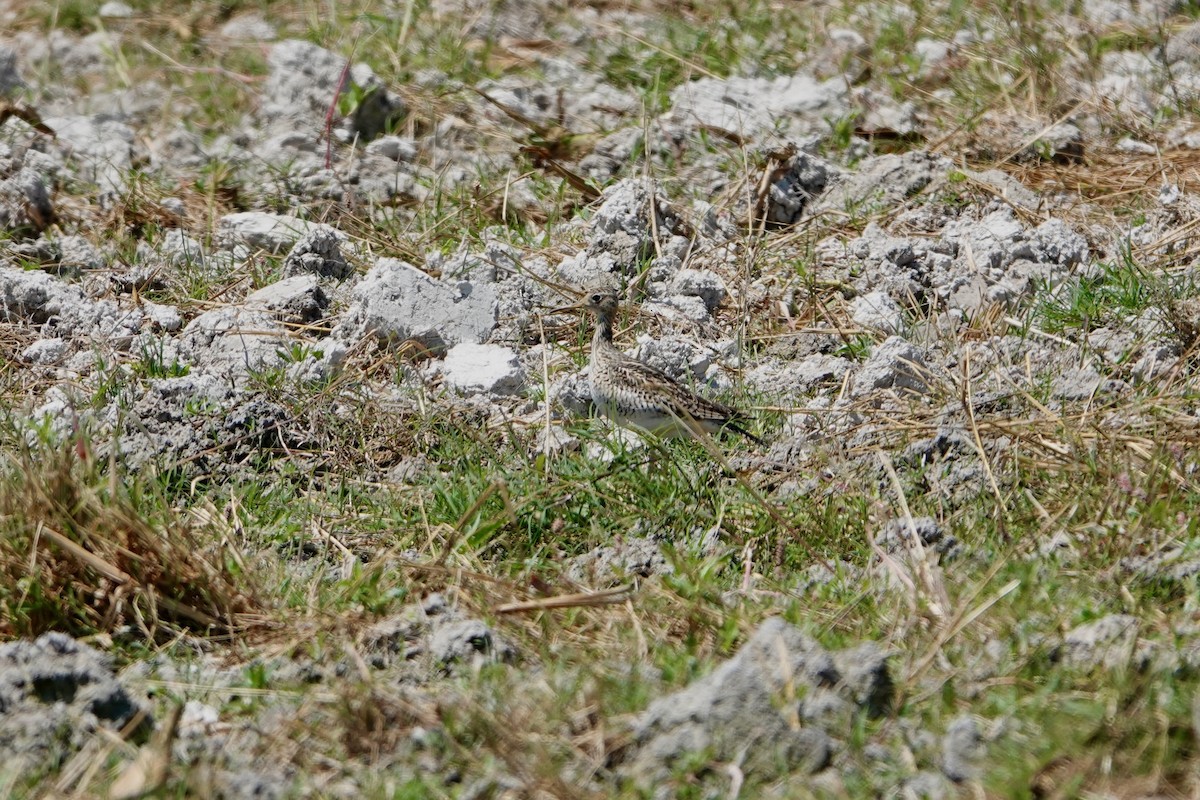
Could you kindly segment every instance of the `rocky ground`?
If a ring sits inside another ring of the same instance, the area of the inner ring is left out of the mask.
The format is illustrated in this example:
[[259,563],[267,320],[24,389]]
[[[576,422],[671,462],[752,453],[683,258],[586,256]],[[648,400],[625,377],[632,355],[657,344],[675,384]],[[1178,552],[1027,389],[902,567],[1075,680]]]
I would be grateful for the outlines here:
[[[1200,167],[1200,27],[1193,5],[1167,1],[1054,4],[606,3],[487,1],[30,4],[0,1],[0,797],[407,797],[1194,797],[1200,790],[1200,577],[1197,501]],[[575,314],[551,312],[597,282],[618,286],[628,301],[617,343],[695,389],[751,410],[763,441],[649,442],[593,417],[586,381],[587,328]]]

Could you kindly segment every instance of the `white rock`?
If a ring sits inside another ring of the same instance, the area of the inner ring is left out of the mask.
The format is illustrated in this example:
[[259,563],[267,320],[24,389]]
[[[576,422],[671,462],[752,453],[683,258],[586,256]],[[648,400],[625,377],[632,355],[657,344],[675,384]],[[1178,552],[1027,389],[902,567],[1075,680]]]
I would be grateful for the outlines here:
[[0,96],[7,96],[25,88],[25,83],[19,71],[17,51],[6,45],[0,45]]
[[275,27],[256,12],[231,19],[218,29],[223,37],[245,41],[274,41],[278,35]]
[[524,373],[517,354],[509,348],[495,345],[460,343],[449,349],[442,367],[444,380],[449,386],[463,393],[489,393],[501,395],[519,394],[524,384]]
[[111,18],[126,19],[134,16],[134,9],[128,5],[118,0],[108,0],[108,2],[103,3],[98,11],[99,16],[103,18]]
[[413,139],[390,135],[385,135],[369,143],[366,148],[367,154],[377,154],[398,162],[412,162],[418,154],[418,146]]
[[682,84],[672,92],[668,120],[695,128],[704,128],[736,135],[748,140],[757,140],[778,133],[783,136],[801,136],[828,125],[826,119],[842,117],[850,110],[846,82],[842,77],[821,82],[807,75],[799,74],[792,76],[780,76],[774,79],[734,77],[728,79],[706,78]]
[[441,350],[463,342],[482,343],[495,329],[498,304],[495,288],[489,284],[460,280],[452,284],[435,279],[411,265],[397,259],[381,258],[355,287],[353,295],[355,301],[339,327],[340,338],[355,338],[371,334],[384,341],[402,342],[411,339],[432,350]]
[[671,282],[670,291],[674,294],[699,297],[709,312],[715,310],[724,300],[727,294],[726,286],[722,278],[710,270],[681,269],[674,277]]
[[648,446],[647,441],[640,435],[631,429],[618,427],[613,429],[607,442],[595,441],[588,442],[585,446],[585,453],[590,460],[602,463],[609,463],[621,453],[636,453],[646,450]]
[[1152,144],[1128,137],[1124,137],[1116,143],[1115,147],[1119,152],[1146,155],[1155,155],[1158,149]]
[[291,343],[284,328],[268,313],[234,307],[225,307],[204,313],[191,321],[183,331],[180,342],[180,352],[194,364],[213,374],[230,379],[235,383],[242,382],[255,372],[278,365],[282,362],[281,351],[287,351]]
[[125,187],[125,180],[132,166],[135,132],[130,126],[102,115],[90,116],[49,117],[44,120],[45,124],[55,131],[57,145],[77,165],[76,169],[84,180],[98,184],[102,190],[109,192],[119,192]]
[[310,222],[293,216],[250,211],[226,215],[218,221],[217,240],[227,248],[240,243],[276,254],[289,250],[303,237],[314,229],[327,228],[334,230],[331,226]]
[[922,393],[929,392],[928,382],[929,372],[925,365],[922,352],[912,344],[897,336],[893,336],[873,349],[871,355],[855,374],[851,397],[859,398],[881,389],[891,389]]
[[580,446],[579,440],[573,436],[564,428],[558,425],[551,425],[547,427],[541,427],[537,440],[537,453],[547,453],[555,455],[578,450]]
[[183,324],[182,316],[176,307],[147,301],[143,301],[142,310],[153,325],[164,331],[171,332],[179,330]]
[[318,284],[318,278],[310,273],[287,278],[264,287],[248,295],[244,302],[244,307],[272,312],[277,318],[286,323],[303,324],[314,322],[320,319],[329,303],[328,299]]
[[886,292],[874,291],[855,298],[850,304],[851,319],[861,327],[875,329],[890,334],[898,333],[903,325],[902,309]]
[[949,57],[953,49],[952,45],[945,41],[927,38],[921,38],[916,41],[913,48],[915,55],[920,58],[923,68],[939,64]]
[[66,354],[67,342],[61,339],[44,339],[33,343],[23,350],[20,357],[23,362],[45,366],[56,364],[60,362]]

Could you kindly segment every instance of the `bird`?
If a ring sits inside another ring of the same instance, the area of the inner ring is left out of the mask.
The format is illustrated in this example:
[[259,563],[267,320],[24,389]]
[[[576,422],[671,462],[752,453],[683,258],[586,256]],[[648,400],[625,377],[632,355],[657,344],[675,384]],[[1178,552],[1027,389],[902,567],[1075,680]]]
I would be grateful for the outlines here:
[[764,442],[742,426],[751,418],[738,409],[695,394],[664,373],[625,354],[613,343],[613,324],[619,304],[618,291],[609,288],[587,289],[581,302],[555,309],[551,313],[585,309],[593,315],[595,328],[592,339],[589,368],[591,397],[596,407],[616,424],[641,430],[662,438],[696,437],[701,433],[712,435],[724,430],[733,431],[760,445]]

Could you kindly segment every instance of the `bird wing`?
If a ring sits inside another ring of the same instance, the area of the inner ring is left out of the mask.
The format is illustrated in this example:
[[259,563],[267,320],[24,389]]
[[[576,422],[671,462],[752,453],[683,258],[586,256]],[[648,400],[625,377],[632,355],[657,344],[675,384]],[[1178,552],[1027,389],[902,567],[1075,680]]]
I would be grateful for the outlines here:
[[701,421],[710,420],[722,422],[740,419],[747,419],[746,415],[734,408],[693,393],[658,369],[626,356],[612,366],[616,380],[621,385],[641,387],[646,394],[659,399],[669,413],[684,419],[688,417]]

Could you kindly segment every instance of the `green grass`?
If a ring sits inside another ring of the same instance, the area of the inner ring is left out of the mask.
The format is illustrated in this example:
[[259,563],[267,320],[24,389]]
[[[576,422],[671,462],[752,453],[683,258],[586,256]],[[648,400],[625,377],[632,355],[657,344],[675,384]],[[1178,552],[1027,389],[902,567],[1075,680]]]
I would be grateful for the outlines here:
[[[176,465],[167,456],[136,472],[113,454],[110,408],[129,410],[151,381],[188,375],[192,369],[149,340],[119,355],[97,347],[93,365],[72,379],[80,420],[19,421],[57,376],[24,368],[18,357],[32,332],[5,318],[0,334],[0,628],[4,639],[63,629],[106,648],[121,668],[144,665],[152,681],[172,675],[165,665],[228,668],[234,690],[153,682],[156,719],[181,698],[212,704],[231,723],[271,732],[245,746],[253,758],[291,771],[284,796],[300,796],[309,777],[356,780],[362,797],[545,796],[647,798],[656,790],[616,782],[607,762],[623,746],[630,722],[653,701],[709,675],[777,614],[834,651],[872,640],[889,651],[897,707],[880,719],[851,715],[838,766],[846,797],[889,796],[918,770],[939,770],[940,739],[953,718],[972,715],[986,738],[986,771],[962,791],[997,798],[1195,793],[1197,664],[1072,667],[1054,656],[1064,632],[1114,613],[1138,616],[1140,643],[1171,655],[1192,644],[1198,578],[1131,574],[1124,563],[1172,543],[1198,553],[1193,365],[1184,359],[1167,377],[1084,407],[1050,402],[1055,370],[996,354],[972,388],[1004,371],[1003,399],[965,415],[963,375],[938,375],[929,396],[857,402],[833,386],[824,395],[846,399],[793,460],[754,469],[765,450],[733,437],[715,446],[680,441],[649,450],[623,447],[597,419],[561,419],[582,448],[545,458],[529,407],[501,419],[447,403],[415,373],[412,354],[362,345],[330,381],[298,385],[287,370],[327,350],[318,336],[281,351],[282,366],[253,375],[247,390],[285,409],[282,436],[251,436],[237,449],[214,438],[209,460]],[[707,75],[772,77],[810,69],[837,26],[859,31],[869,43],[846,89],[868,88],[917,105],[926,141],[956,162],[941,196],[910,198],[954,219],[1006,200],[966,178],[1008,147],[987,138],[1013,118],[1045,124],[1067,112],[1075,74],[1094,75],[1105,53],[1159,48],[1170,31],[1115,27],[1068,39],[1068,3],[909,2],[883,14],[859,4],[643,3],[632,21],[599,9],[604,34],[566,47],[578,8],[548,8],[544,44],[478,35],[476,12],[419,0],[387,7],[364,0],[351,4],[265,2],[155,6],[144,2],[102,71],[66,78],[54,62],[30,65],[31,102],[74,82],[97,96],[157,80],[171,101],[146,113],[149,139],[180,124],[211,139],[238,129],[258,101],[267,61],[261,46],[223,42],[210,34],[228,18],[259,10],[281,31],[369,64],[410,107],[398,133],[423,137],[442,126],[440,148],[487,154],[464,178],[445,166],[445,153],[422,151],[417,178],[429,197],[373,207],[353,199],[302,199],[300,164],[255,174],[221,156],[180,177],[139,165],[122,196],[101,207],[67,177],[56,189],[65,233],[83,232],[112,255],[115,269],[138,265],[176,223],[159,210],[167,196],[185,200],[187,233],[207,243],[220,216],[239,209],[271,210],[331,222],[373,250],[414,262],[499,240],[554,263],[580,245],[591,208],[521,145],[553,150],[569,168],[604,133],[482,121],[467,87],[489,80],[544,81],[541,57],[568,59],[643,101],[646,115],[625,123],[652,133],[673,89]],[[903,212],[869,200],[789,230],[737,240],[727,263],[707,252],[748,305],[722,308],[716,326],[745,333],[748,361],[811,345],[811,327],[835,343],[813,348],[861,362],[881,337],[838,331],[856,264],[830,266],[818,257],[824,240],[851,241],[870,220],[890,229]],[[1183,351],[1196,343],[1183,255],[1120,250],[1004,313],[1026,322],[1028,342],[1075,353],[1089,332],[1164,310]],[[436,592],[513,644],[517,662],[464,667],[430,678],[366,667],[365,631]],[[764,154],[709,132],[639,148],[617,176],[651,175],[673,200],[728,200],[704,172],[714,163],[730,185],[759,179]],[[187,319],[279,278],[283,258],[258,254],[244,263],[179,261],[137,296],[178,305]],[[653,539],[670,569],[665,575],[612,575],[631,590],[617,602],[508,614],[504,605],[579,594],[574,559],[633,538]],[[871,538],[907,510],[937,519],[964,554],[921,571],[903,554],[881,562]],[[1049,206],[1020,217],[1028,226],[1060,212],[1082,231],[1159,221],[1152,193],[1119,192],[1086,208]],[[681,762],[663,792],[676,798],[727,796],[728,767],[699,752]],[[97,2],[24,10],[18,28],[76,33],[127,29],[96,19]],[[827,120],[818,149],[849,170],[860,110]],[[917,38],[951,39],[961,29],[976,34],[945,69],[925,71],[913,55]],[[1088,106],[1102,132],[1155,139],[1170,121],[1133,119]],[[203,795],[205,765],[174,764],[162,797]],[[982,315],[943,346],[989,348],[1005,331]],[[739,796],[826,796],[801,775],[785,788],[751,777]],[[99,796],[131,753],[118,747],[78,790]],[[524,177],[536,203],[518,214],[502,205],[511,180]],[[587,334],[559,336],[576,354],[551,368],[551,379],[582,364]],[[758,411],[754,432],[779,440],[787,411]],[[61,774],[59,763],[13,789],[40,797]],[[1136,185],[1188,180],[1190,165],[1178,159]],[[185,419],[214,432],[223,412],[196,401]],[[807,405],[813,398],[781,400],[769,394],[731,398],[744,405]],[[240,620],[232,629],[207,625],[186,609]],[[963,434],[956,445],[909,448],[945,433]],[[1052,535],[1072,544],[1054,556],[1039,552]],[[112,566],[131,576],[125,596],[113,589]],[[625,342],[662,322],[638,317]],[[932,235],[907,216],[903,236]],[[398,478],[392,469],[415,460],[425,463]],[[307,684],[296,663],[325,678]],[[343,114],[363,97],[341,97]]]
[[1121,324],[1144,311],[1167,294],[1166,281],[1139,266],[1127,252],[1115,263],[1101,263],[1095,274],[1068,281],[1056,291],[1038,292],[1045,297],[1038,310],[1037,317],[1046,330],[1056,333],[1079,330],[1085,333],[1107,325]]

